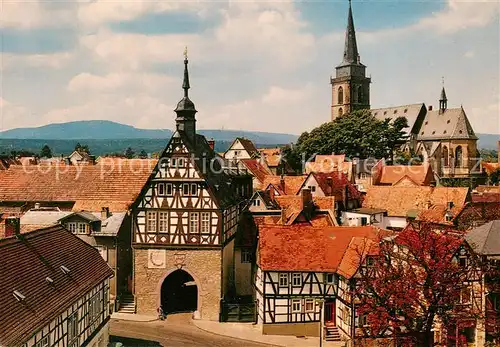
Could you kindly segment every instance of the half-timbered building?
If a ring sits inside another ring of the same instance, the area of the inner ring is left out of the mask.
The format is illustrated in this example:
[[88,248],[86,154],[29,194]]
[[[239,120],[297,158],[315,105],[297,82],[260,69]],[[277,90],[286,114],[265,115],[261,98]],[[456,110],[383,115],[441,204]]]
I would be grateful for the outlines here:
[[195,317],[211,320],[220,320],[221,299],[228,300],[234,292],[234,241],[240,213],[252,191],[251,177],[246,171],[227,163],[215,153],[203,135],[196,134],[195,105],[188,97],[189,83],[187,57],[184,62],[184,98],[176,105],[176,130],[160,157],[158,162],[135,204],[133,211],[134,293],[138,313],[152,314],[158,312],[195,311]]
[[340,287],[339,282],[342,271],[353,260],[345,258],[352,254],[347,251],[354,239],[378,239],[380,229],[371,226],[359,227],[316,227],[302,223],[291,225],[263,225],[259,227],[259,239],[254,282],[258,312],[258,323],[262,324],[263,334],[320,336],[320,332],[324,329],[326,338],[340,341],[341,332],[338,328],[343,327],[351,317],[341,314],[342,302],[338,295]]
[[0,240],[0,257],[2,261],[0,268],[0,276],[2,283],[0,287],[0,346],[45,347],[57,346],[62,347],[93,346],[106,347],[109,339],[108,326],[110,315],[109,279],[113,276],[113,272],[95,249],[60,226],[56,226],[21,234],[19,230],[18,218],[10,218],[8,226],[16,229],[14,235]]

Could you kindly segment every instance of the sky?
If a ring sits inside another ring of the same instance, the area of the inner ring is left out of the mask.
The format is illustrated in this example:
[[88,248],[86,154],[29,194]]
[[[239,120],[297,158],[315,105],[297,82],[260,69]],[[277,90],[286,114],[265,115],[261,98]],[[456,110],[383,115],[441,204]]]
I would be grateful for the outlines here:
[[[329,120],[331,99],[330,77],[342,59],[348,4],[347,0],[260,1],[216,0],[185,1],[125,0],[32,0],[28,1],[2,0],[0,11],[0,130],[78,120],[109,120],[144,128],[175,128],[174,108],[182,96],[183,52],[188,47],[191,89],[190,96],[197,108],[197,127],[201,129],[231,129],[301,134]],[[375,108],[416,103],[437,106],[443,78],[450,108],[463,106],[476,132],[500,134],[500,2],[472,0],[353,0],[352,4],[361,60],[371,78],[371,106]]]

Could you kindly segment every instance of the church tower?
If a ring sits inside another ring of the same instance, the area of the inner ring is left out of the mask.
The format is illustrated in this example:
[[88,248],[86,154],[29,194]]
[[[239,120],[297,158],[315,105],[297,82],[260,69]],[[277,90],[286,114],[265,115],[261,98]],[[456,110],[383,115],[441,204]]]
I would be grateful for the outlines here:
[[351,1],[349,0],[349,5],[348,20],[345,39],[344,55],[342,63],[336,67],[336,76],[331,78],[332,92],[332,101],[331,112],[332,120],[344,114],[360,109],[370,109],[370,87],[371,79],[366,76],[366,67],[360,61],[360,57],[358,51],[352,11]]

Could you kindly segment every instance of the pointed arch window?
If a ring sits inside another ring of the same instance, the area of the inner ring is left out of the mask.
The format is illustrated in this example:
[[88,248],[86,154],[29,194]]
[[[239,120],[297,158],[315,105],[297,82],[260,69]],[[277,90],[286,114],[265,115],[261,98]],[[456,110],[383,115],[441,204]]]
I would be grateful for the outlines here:
[[443,152],[443,158],[444,166],[447,167],[449,166],[449,152],[447,147],[445,146],[444,145]]
[[343,109],[341,108],[339,108],[338,113],[339,118],[340,117],[343,116]]
[[463,151],[461,146],[457,146],[455,150],[455,167],[462,167],[463,161]]
[[338,92],[338,104],[343,104],[344,102],[344,92],[342,87],[339,87]]

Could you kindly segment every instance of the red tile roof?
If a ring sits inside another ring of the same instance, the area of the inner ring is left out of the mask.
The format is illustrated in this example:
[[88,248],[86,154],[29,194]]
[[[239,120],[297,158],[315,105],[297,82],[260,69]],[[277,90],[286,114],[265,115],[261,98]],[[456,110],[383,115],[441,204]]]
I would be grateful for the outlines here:
[[241,161],[243,164],[252,174],[255,177],[262,183],[267,175],[272,175],[272,172],[257,159],[242,159]]
[[500,169],[500,163],[480,162],[482,167],[486,172],[489,175],[495,171]]
[[264,149],[258,149],[258,150],[262,156],[263,156],[266,161],[267,165],[270,167],[276,167],[280,164],[281,158],[281,149],[279,148],[266,148]]
[[[316,172],[309,174],[314,177],[319,186],[322,190],[327,196],[334,196],[339,201],[343,201],[343,195],[346,187],[348,187],[349,194],[351,199],[361,199],[361,194],[356,188],[348,179],[347,175],[341,172],[336,171],[327,173],[321,172]],[[330,178],[332,183],[331,182],[332,188],[329,183]]]
[[300,189],[307,177],[306,175],[296,176],[283,176],[284,182],[284,187],[282,187],[281,182],[281,177],[274,175],[269,175],[265,177],[262,185],[265,190],[271,184],[272,184],[282,191],[280,192],[289,195],[297,195]]
[[361,262],[365,259],[366,256],[371,256],[379,254],[379,246],[378,242],[368,238],[364,237],[353,237],[349,245],[344,254],[341,262],[338,268],[337,273],[345,277],[346,278],[350,278],[355,275],[359,267]]
[[433,180],[433,174],[430,165],[415,165],[411,166],[407,165],[396,165],[392,166],[383,166],[379,175],[374,178],[374,185],[393,185],[399,182],[403,177],[407,176],[410,180],[414,182],[418,185],[429,185]]
[[287,226],[279,225],[261,225],[259,231],[259,255],[258,264],[260,268],[266,271],[303,271],[336,272],[349,245],[354,237],[368,238],[378,242],[381,235],[388,233],[372,226],[356,227],[314,227],[305,223]]
[[30,201],[34,202],[57,201],[95,201],[106,202],[105,206],[112,203],[127,206],[133,203],[151,174],[150,166],[82,165],[73,166],[43,165],[35,165],[27,167],[11,166],[8,170],[0,171],[0,201]]
[[[11,237],[0,240],[0,276],[1,280],[0,293],[0,346],[18,346],[34,332],[47,324],[84,294],[113,274],[113,272],[102,258],[98,251],[63,228],[58,226],[39,230],[24,234],[22,239]],[[13,294],[15,289],[25,296],[24,303],[18,302]],[[63,273],[59,266],[65,266],[71,271],[69,276]],[[46,281],[46,277],[50,277],[54,281],[51,285]]]

